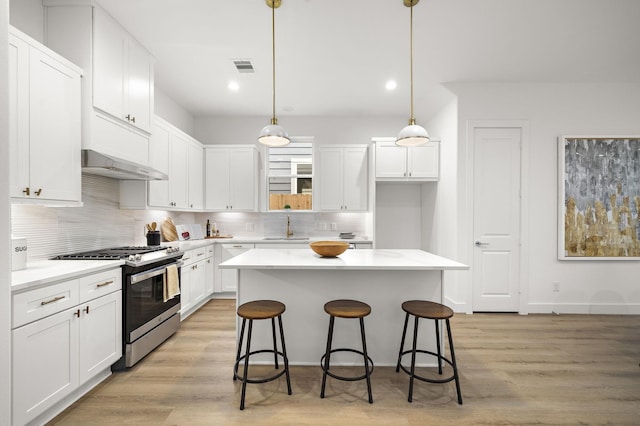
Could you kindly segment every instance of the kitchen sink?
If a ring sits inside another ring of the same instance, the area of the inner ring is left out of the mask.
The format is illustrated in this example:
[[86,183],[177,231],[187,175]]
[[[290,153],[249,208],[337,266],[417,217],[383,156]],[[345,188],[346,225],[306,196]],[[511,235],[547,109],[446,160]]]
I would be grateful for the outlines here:
[[309,240],[309,237],[299,237],[293,236],[291,237],[263,237],[263,240],[268,240],[275,241],[273,240],[284,241],[294,241],[292,240],[304,241]]

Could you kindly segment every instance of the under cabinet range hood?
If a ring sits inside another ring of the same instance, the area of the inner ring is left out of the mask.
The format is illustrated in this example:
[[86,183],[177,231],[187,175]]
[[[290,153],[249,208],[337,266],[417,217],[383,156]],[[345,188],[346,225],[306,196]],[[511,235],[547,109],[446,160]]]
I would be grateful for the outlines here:
[[82,150],[82,172],[92,174],[123,180],[168,180],[168,175],[149,167],[140,165],[129,161],[114,157],[91,150]]

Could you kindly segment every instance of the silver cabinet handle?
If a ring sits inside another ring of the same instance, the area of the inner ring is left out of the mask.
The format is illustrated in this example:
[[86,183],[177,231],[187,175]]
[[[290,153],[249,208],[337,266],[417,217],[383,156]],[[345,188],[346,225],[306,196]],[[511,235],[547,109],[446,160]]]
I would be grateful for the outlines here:
[[475,246],[481,247],[479,246],[485,246],[489,245],[489,243],[485,243],[480,241],[475,241]]
[[112,280],[108,281],[107,281],[103,283],[98,284],[95,286],[99,288],[101,287],[109,285],[114,283],[114,281]]

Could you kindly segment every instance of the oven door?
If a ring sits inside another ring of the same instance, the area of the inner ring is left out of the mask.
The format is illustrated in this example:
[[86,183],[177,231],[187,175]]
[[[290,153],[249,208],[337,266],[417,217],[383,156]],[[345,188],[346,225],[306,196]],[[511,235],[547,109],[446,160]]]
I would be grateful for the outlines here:
[[[164,302],[164,295],[165,278],[168,265],[163,265],[158,267],[135,273],[125,277],[126,286],[125,293],[125,339],[127,343],[131,343],[173,315],[180,311],[180,294]],[[178,266],[178,277],[181,278],[181,261],[169,264]]]

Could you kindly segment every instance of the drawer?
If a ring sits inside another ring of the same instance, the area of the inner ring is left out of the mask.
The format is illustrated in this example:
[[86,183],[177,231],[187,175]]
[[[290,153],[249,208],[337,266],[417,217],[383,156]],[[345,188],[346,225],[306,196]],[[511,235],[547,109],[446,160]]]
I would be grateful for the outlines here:
[[246,250],[255,248],[255,245],[252,243],[225,243],[220,245],[226,249],[244,249]]
[[201,247],[201,248],[189,250],[185,253],[182,259],[184,266],[188,266],[194,263],[204,259],[206,256],[206,247]]
[[206,257],[212,257],[214,254],[214,245],[210,245],[206,247]]
[[80,299],[80,303],[82,303],[96,298],[122,289],[122,268],[116,268],[111,270],[96,274],[94,274],[80,278],[79,283]]
[[23,325],[59,312],[79,304],[79,280],[75,279],[20,293],[14,294],[12,298],[13,314],[12,328],[16,328]]

